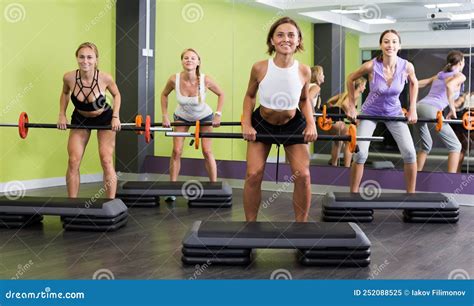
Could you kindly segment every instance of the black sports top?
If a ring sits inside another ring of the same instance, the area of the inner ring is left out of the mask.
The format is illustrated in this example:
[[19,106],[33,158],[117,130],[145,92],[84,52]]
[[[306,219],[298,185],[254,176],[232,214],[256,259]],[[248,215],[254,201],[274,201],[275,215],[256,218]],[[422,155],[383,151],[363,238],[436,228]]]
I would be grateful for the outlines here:
[[[91,86],[84,86],[81,79],[80,75],[79,70],[76,70],[76,80],[74,88],[71,94],[71,99],[76,109],[83,111],[89,112],[99,110],[105,108],[107,105],[105,96],[101,93],[98,82],[99,70],[96,70],[94,73],[93,80]],[[94,101],[90,102],[88,101],[88,97],[92,94],[97,97]],[[81,92],[84,97],[84,101],[79,101],[77,97]],[[83,90],[83,88],[90,88],[90,92],[86,95]],[[99,95],[98,98],[94,92],[96,87]],[[76,87],[80,90],[75,94]]]

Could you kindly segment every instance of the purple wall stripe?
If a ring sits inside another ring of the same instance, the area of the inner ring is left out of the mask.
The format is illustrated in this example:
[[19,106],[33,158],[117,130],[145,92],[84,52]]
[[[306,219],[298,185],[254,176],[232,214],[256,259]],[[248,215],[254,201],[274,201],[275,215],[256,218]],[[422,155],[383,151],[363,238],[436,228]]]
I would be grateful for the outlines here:
[[[419,172],[417,180],[417,191],[426,192],[437,192],[461,194],[470,194],[474,195],[474,174],[454,174],[439,172]],[[311,184],[343,186],[349,186],[349,169],[341,167],[319,166],[310,166]],[[382,188],[391,189],[405,189],[404,173],[400,170],[384,170],[366,169],[363,177],[363,181],[372,180],[378,182]],[[218,177],[224,179],[244,179],[245,175],[246,165],[246,161],[237,161],[217,160]],[[150,173],[154,173],[167,174],[169,167],[169,157],[146,156],[142,171]],[[192,176],[207,176],[202,159],[181,158],[181,175]],[[279,182],[283,182],[291,176],[290,168],[288,164],[279,164]],[[266,165],[264,181],[275,181],[276,165],[272,163]]]

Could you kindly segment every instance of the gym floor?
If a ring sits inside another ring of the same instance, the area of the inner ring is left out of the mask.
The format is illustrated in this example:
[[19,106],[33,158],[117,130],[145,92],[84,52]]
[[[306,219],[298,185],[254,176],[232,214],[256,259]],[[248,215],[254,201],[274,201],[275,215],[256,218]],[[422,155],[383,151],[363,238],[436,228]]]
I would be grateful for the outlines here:
[[[372,243],[371,265],[367,268],[305,267],[298,264],[294,250],[255,250],[253,263],[246,267],[212,266],[183,266],[181,262],[181,241],[195,220],[244,221],[241,189],[233,188],[233,207],[229,209],[188,208],[184,198],[178,198],[173,205],[162,201],[160,206],[152,208],[131,208],[127,226],[115,232],[64,232],[58,217],[45,217],[41,226],[17,230],[2,229],[0,237],[0,279],[91,279],[99,269],[107,269],[117,279],[269,279],[273,271],[284,269],[295,279],[447,279],[450,273],[457,269],[463,269],[470,275],[474,275],[472,248],[474,244],[474,209],[464,206],[460,207],[460,221],[456,224],[411,224],[402,222],[401,211],[375,211],[373,223],[359,224]],[[290,193],[281,193],[271,205],[261,210],[260,221],[288,221],[294,219]],[[66,197],[65,186],[27,191],[26,195]],[[100,183],[82,184],[80,196],[89,197],[102,187]],[[314,195],[310,221],[320,221],[320,196]],[[263,191],[262,199],[271,197],[275,192]]]

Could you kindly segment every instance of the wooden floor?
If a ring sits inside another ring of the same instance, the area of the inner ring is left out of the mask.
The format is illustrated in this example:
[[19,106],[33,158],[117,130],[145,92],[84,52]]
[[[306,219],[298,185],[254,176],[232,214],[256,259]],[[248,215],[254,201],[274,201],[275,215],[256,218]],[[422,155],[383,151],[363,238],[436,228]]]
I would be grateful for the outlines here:
[[[374,223],[360,225],[372,243],[371,267],[362,268],[306,267],[299,265],[292,250],[257,250],[252,264],[246,267],[198,266],[183,266],[180,260],[181,240],[195,220],[243,220],[242,190],[234,189],[233,208],[220,210],[188,208],[183,198],[178,198],[174,205],[163,203],[157,208],[132,208],[127,226],[116,232],[105,233],[83,232],[64,232],[58,217],[45,217],[42,227],[18,230],[0,229],[0,278],[5,279],[15,278],[26,279],[91,279],[96,272],[105,277],[109,272],[117,279],[269,279],[274,271],[291,274],[292,279],[447,279],[451,272],[474,276],[474,259],[473,255],[474,235],[474,207],[461,207],[461,217],[459,224],[409,224],[401,222],[401,211],[376,211]],[[290,193],[281,193],[270,206],[261,210],[260,221],[289,221],[293,219]],[[30,191],[27,195],[56,196],[65,196],[65,187]],[[83,184],[80,196],[90,197],[100,189],[100,184]],[[312,221],[320,221],[320,198],[313,196],[311,215]],[[263,192],[263,200],[273,196],[274,192]],[[278,274],[281,278],[287,274]]]

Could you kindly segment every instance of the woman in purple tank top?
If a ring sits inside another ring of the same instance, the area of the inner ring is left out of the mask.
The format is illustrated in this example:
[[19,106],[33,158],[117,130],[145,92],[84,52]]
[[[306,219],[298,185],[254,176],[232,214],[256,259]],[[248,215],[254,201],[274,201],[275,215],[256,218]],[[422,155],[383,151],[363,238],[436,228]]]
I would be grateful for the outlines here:
[[[418,102],[417,109],[420,118],[435,119],[438,111],[441,111],[449,106],[450,112],[446,118],[456,117],[456,112],[455,101],[460,95],[462,84],[465,82],[466,78],[461,71],[464,67],[464,56],[462,52],[458,51],[450,51],[447,57],[447,63],[442,71],[430,78],[419,81],[419,88],[431,85],[428,95]],[[443,124],[442,129],[437,133],[440,138],[448,150],[448,172],[453,173],[457,172],[458,163],[462,146],[453,129],[449,124]],[[418,171],[422,171],[428,154],[431,150],[433,142],[431,137],[430,130],[435,130],[436,123],[417,123],[420,139],[420,148],[417,155],[417,163]]]
[[[382,54],[378,57],[365,63],[357,70],[348,76],[347,87],[349,94],[349,103],[355,106],[355,94],[354,81],[361,76],[368,75],[369,79],[370,92],[362,107],[362,113],[370,115],[395,116],[403,115],[399,96],[402,91],[407,80],[410,84],[410,105],[407,115],[408,123],[417,123],[416,103],[418,92],[418,83],[413,65],[404,59],[397,56],[401,43],[400,35],[394,30],[386,30],[381,35],[379,41]],[[410,132],[406,122],[384,122],[397,144],[403,158],[407,193],[415,193],[417,171],[416,160],[416,152]],[[359,192],[364,169],[364,164],[368,156],[369,142],[359,142],[359,152],[354,155],[354,161],[351,168],[350,192]],[[369,120],[361,120],[356,136],[372,136],[377,123]],[[357,118],[356,108],[352,107],[346,114],[352,120]]]

